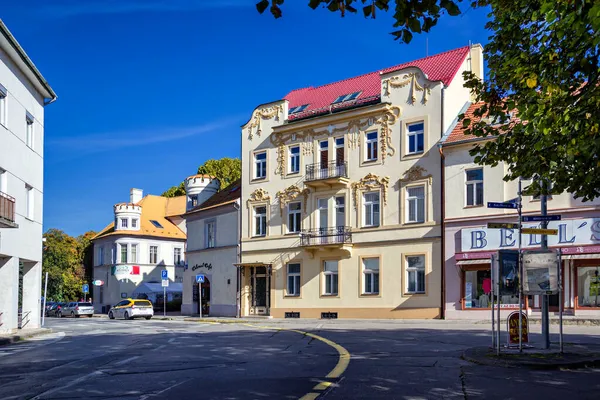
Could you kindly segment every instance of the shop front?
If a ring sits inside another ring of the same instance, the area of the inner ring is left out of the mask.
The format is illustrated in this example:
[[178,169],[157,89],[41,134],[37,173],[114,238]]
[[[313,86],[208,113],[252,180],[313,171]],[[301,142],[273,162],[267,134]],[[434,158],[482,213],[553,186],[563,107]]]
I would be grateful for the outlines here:
[[[489,229],[482,227],[473,227],[471,222],[471,227],[459,226],[447,226],[446,237],[445,283],[446,293],[446,319],[489,319],[491,310],[491,256],[504,249],[516,249],[517,230],[507,229]],[[566,315],[595,316],[600,317],[600,218],[582,218],[554,222],[548,227],[558,229],[559,234],[548,238],[550,248],[561,252],[561,264],[564,299],[563,311]],[[499,299],[503,317],[513,311],[519,309],[518,292],[510,295],[502,295]],[[534,315],[540,312],[543,296],[524,296],[523,306],[528,314]],[[521,237],[523,250],[540,249],[541,236],[528,234]],[[550,312],[559,312],[559,294],[549,296]]]

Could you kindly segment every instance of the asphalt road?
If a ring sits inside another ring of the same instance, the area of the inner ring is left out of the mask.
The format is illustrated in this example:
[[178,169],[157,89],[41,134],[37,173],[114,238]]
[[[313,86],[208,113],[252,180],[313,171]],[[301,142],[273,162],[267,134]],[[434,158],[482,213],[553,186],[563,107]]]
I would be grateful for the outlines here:
[[[0,347],[0,399],[295,399],[299,398],[352,399],[529,399],[533,398],[556,399],[597,399],[600,392],[600,371],[591,369],[570,371],[536,371],[474,365],[461,359],[462,352],[468,347],[490,344],[490,334],[487,326],[462,324],[430,323],[411,324],[380,321],[262,321],[251,326],[236,324],[212,324],[154,320],[116,321],[96,319],[47,319],[47,325],[55,330],[53,334],[15,345]],[[600,327],[567,327],[567,342],[600,344]],[[340,349],[346,349],[350,357],[349,364],[340,366]],[[532,340],[538,340],[537,328],[532,326]],[[279,329],[262,329],[263,324]]]

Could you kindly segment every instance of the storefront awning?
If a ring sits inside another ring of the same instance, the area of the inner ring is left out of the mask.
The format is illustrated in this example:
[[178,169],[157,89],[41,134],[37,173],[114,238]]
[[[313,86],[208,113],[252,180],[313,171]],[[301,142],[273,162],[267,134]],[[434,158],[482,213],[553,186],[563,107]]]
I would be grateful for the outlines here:
[[598,253],[590,253],[588,254],[573,254],[563,255],[560,257],[564,260],[567,259],[600,259],[600,254]]
[[471,259],[467,260],[460,260],[455,263],[458,265],[472,265],[491,264],[491,260],[489,259]]

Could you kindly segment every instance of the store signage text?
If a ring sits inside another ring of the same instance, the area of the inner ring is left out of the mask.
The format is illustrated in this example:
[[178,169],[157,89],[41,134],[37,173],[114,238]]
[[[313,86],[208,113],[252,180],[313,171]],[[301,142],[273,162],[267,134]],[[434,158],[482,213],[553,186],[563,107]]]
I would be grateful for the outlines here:
[[201,268],[205,268],[208,270],[212,270],[212,264],[210,263],[203,263],[201,264],[197,264],[192,267],[192,271],[194,271]]
[[[548,223],[548,228],[554,229],[558,229],[558,235],[552,236],[548,236],[548,246],[558,246],[563,245],[568,246],[600,244],[600,218],[586,218],[571,220],[555,221]],[[518,230],[514,229],[465,228],[461,230],[461,252],[476,251],[488,251],[505,248],[512,248],[517,247]],[[537,234],[522,234],[521,239],[523,248],[534,247],[539,247],[541,244],[541,235]],[[540,228],[540,224],[523,224],[523,228]]]

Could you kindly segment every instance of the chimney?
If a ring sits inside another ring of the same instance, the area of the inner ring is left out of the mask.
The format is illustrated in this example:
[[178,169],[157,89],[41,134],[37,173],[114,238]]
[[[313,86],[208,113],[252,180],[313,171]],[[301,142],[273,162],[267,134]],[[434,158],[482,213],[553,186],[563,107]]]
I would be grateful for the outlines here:
[[480,80],[484,80],[484,65],[483,52],[483,48],[481,44],[472,44],[470,50],[471,66],[471,70]]
[[141,189],[132,188],[130,191],[130,203],[135,204],[142,200],[143,196],[143,190]]

